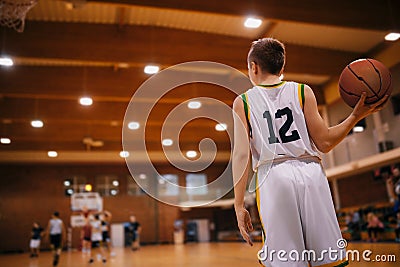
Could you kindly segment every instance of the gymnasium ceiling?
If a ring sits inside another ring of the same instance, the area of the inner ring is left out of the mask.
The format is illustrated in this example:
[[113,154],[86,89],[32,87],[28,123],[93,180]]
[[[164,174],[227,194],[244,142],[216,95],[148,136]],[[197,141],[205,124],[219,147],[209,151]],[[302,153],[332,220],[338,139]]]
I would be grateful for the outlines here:
[[[28,12],[24,33],[2,27],[1,42],[1,54],[13,57],[14,67],[0,67],[0,135],[11,139],[11,144],[0,145],[1,161],[9,160],[19,153],[32,151],[40,153],[55,149],[61,158],[63,152],[84,152],[88,150],[118,155],[121,150],[121,130],[125,111],[132,94],[149,76],[142,71],[147,64],[155,64],[164,69],[173,65],[189,61],[212,61],[227,64],[246,73],[246,57],[251,41],[263,37],[272,36],[286,43],[288,61],[285,70],[285,79],[306,82],[312,86],[321,105],[338,101],[338,96],[335,84],[342,68],[352,60],[362,57],[374,57],[393,67],[400,63],[400,41],[390,42],[383,40],[386,34],[400,28],[400,1],[384,1],[344,0],[330,1],[308,0],[298,1],[286,0],[252,1],[230,0],[207,1],[201,0],[149,0],[145,1],[133,0],[62,1],[54,0],[39,0],[38,4]],[[170,110],[176,105],[192,97],[206,96],[221,100],[231,106],[235,95],[211,86],[194,84],[179,88],[164,97],[157,105],[157,115],[151,116],[146,129],[146,144],[150,151],[158,152],[162,150],[160,135],[161,124]],[[211,137],[222,151],[229,152],[230,147],[227,134],[214,131],[215,122],[208,120],[198,120],[190,123],[184,128],[179,140],[182,150],[196,150],[200,140],[205,137]],[[262,25],[256,29],[248,29],[242,25],[249,15],[262,19]],[[77,99],[84,95],[90,95],[95,103],[89,107],[80,106]],[[43,128],[32,128],[29,121],[38,117],[45,123]],[[84,137],[103,142],[100,148],[83,143]]]

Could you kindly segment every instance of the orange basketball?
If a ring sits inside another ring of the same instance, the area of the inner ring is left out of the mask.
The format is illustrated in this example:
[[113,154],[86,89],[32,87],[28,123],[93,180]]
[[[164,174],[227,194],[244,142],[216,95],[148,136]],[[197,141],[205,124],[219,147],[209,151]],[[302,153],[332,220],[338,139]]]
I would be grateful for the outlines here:
[[360,59],[352,62],[344,68],[339,79],[339,91],[342,98],[350,107],[354,107],[357,103],[363,91],[367,93],[365,103],[370,104],[376,103],[378,101],[386,95],[390,95],[393,88],[391,74],[387,67],[379,61],[372,59]]

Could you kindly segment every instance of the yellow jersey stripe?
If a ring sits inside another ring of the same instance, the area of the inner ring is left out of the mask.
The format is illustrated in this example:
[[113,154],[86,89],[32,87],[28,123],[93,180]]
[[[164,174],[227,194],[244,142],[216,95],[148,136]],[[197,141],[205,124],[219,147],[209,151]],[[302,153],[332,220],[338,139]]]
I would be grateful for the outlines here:
[[301,84],[298,84],[298,97],[301,109],[302,108],[303,110],[303,105],[301,95]]
[[304,109],[304,84],[298,84],[298,97],[300,104],[301,109]]
[[241,97],[243,101],[245,114],[247,122],[247,123],[249,130],[249,134],[251,138],[252,136],[252,128],[250,122],[250,106],[248,104],[248,98],[247,93],[243,93],[241,96]]
[[259,186],[258,173],[256,173],[256,202],[259,215],[262,229],[262,235],[263,241],[264,243],[266,238],[265,236],[264,225],[261,216],[260,208],[261,210],[260,203]]
[[247,115],[248,120],[250,123],[250,105],[249,105],[247,93],[245,93],[245,97],[247,105],[247,110],[248,108]]

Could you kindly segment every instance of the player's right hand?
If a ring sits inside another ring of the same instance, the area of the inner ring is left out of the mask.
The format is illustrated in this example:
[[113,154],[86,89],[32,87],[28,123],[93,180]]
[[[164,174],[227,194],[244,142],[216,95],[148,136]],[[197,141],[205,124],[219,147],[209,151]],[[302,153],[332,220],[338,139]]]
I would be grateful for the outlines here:
[[353,111],[353,115],[354,115],[359,119],[365,118],[367,116],[375,112],[379,111],[384,107],[387,102],[389,95],[385,95],[382,99],[373,104],[367,104],[365,103],[366,97],[366,92],[363,92],[358,102],[354,108]]
[[249,233],[254,230],[251,222],[251,218],[249,213],[244,207],[242,208],[236,209],[236,215],[239,229],[241,234],[243,238],[248,244],[252,246],[253,244]]

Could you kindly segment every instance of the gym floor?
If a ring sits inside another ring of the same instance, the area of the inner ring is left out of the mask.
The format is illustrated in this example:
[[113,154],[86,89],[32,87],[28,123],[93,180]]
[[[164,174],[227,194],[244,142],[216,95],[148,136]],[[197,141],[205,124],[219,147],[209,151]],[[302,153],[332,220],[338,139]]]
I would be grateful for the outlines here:
[[[157,267],[161,266],[166,267],[188,266],[193,267],[215,266],[222,267],[238,267],[259,266],[257,259],[257,253],[262,243],[257,243],[252,247],[242,243],[193,243],[182,245],[154,245],[144,246],[138,251],[134,252],[127,248],[114,248],[115,257],[109,257],[106,264],[96,260],[91,266],[134,266]],[[400,258],[400,244],[390,243],[349,243],[348,250],[356,250],[360,252],[360,259],[364,250],[371,250],[370,262],[362,261],[352,261],[350,266],[355,267],[367,266],[372,267],[392,267],[399,266]],[[52,262],[52,253],[47,251],[41,253],[38,258],[29,258],[29,254],[18,254],[0,255],[0,266],[5,267],[38,267],[51,266]],[[63,267],[67,267],[88,266],[89,257],[78,250],[70,252],[63,252],[58,266]],[[390,262],[378,262],[374,260],[378,254],[381,259],[390,258],[389,255],[394,255]]]

